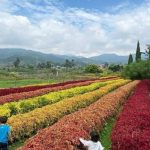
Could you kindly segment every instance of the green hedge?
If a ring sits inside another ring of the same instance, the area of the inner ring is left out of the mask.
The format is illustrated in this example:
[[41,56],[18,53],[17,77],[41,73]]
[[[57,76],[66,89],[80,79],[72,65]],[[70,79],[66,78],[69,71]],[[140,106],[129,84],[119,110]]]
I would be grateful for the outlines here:
[[139,61],[141,62],[136,62],[126,66],[123,71],[122,73],[123,77],[129,78],[132,79],[149,79],[150,77],[150,61]]

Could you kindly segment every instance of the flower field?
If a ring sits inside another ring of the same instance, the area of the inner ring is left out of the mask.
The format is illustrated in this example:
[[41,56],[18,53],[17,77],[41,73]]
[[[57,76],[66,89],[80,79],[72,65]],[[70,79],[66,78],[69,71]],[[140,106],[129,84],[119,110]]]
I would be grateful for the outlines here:
[[90,79],[92,80],[87,80],[73,81],[68,81],[63,83],[59,83],[47,85],[38,85],[30,86],[15,88],[1,89],[0,90],[0,96],[2,96],[10,94],[24,92],[35,91],[35,90],[53,87],[62,86],[69,84],[71,84],[76,83],[81,82],[79,83],[87,81],[93,81],[98,79]]
[[[108,84],[116,82],[117,80],[113,80],[111,81],[104,82],[100,82],[92,83],[92,84],[87,86],[83,86],[72,88],[66,90],[62,90],[57,92],[51,92],[51,93],[36,97],[28,99],[20,100],[18,101],[20,102],[15,102],[5,103],[5,104],[0,106],[0,116],[4,116],[4,115],[9,117],[13,115],[15,115],[21,113],[25,113],[30,111],[36,108],[44,106],[50,104],[55,103],[65,98],[72,97],[76,95],[82,94],[88,92],[93,91],[99,88]],[[120,80],[117,81],[121,81],[122,80]]]
[[114,129],[113,128],[112,139],[112,150],[150,150],[150,97],[149,93],[150,89],[150,80],[143,80],[137,87],[134,93],[129,99],[127,103],[125,105],[123,111],[120,115],[118,119],[117,123]]
[[68,99],[66,99],[57,103],[52,105],[48,105],[44,107],[33,110],[28,113],[16,115],[9,118],[8,122],[13,128],[12,135],[14,140],[15,139],[19,139],[27,136],[31,136],[32,134],[36,132],[40,129],[47,126],[51,125],[57,121],[59,119],[67,114],[71,113],[78,110],[79,109],[85,107],[99,99],[100,97],[114,89],[129,82],[130,81],[122,80],[123,81],[118,80],[118,83],[116,80],[115,83],[109,84],[99,89],[92,92],[91,92]]
[[[76,83],[80,83],[88,81],[94,81],[99,79],[89,79],[87,80],[72,81],[62,82],[64,83],[59,83],[47,85],[38,85],[30,86],[15,88],[1,89],[0,90],[0,96],[2,96],[10,94],[17,93],[26,92],[33,91],[46,88],[50,88],[54,87],[63,86]],[[112,79],[117,77],[110,77],[107,79]]]
[[[79,144],[79,137],[89,138],[89,133],[94,129],[98,131],[102,130],[103,126],[107,121],[111,117],[118,112],[118,107],[124,104],[133,90],[136,88],[135,93],[130,97],[128,102],[125,105],[123,112],[133,97],[134,100],[134,94],[137,100],[137,104],[132,105],[141,106],[143,107],[136,109],[142,110],[142,108],[145,110],[141,115],[147,119],[145,122],[141,120],[141,127],[144,123],[148,126],[149,119],[144,116],[148,111],[148,101],[149,97],[148,93],[150,85],[150,81],[146,80],[141,82],[139,81],[133,81],[121,79],[117,77],[106,77],[108,78],[93,79],[89,80],[69,81],[64,83],[60,83],[51,85],[37,85],[17,88],[7,89],[0,89],[0,116],[8,116],[8,124],[12,127],[12,131],[11,136],[14,143],[23,139],[27,139],[27,140],[23,147],[18,149],[27,150],[33,149],[40,150],[44,150],[48,149],[53,150],[72,150],[77,148]],[[124,141],[124,137],[118,136],[124,134],[125,130],[125,126],[123,126],[124,122],[120,125],[117,124],[112,135],[112,140],[113,144],[112,146],[113,150],[117,150],[118,146],[115,141]],[[142,136],[147,138],[149,130],[138,127],[146,132]],[[128,112],[126,114],[130,113],[130,115],[125,115],[128,117],[125,121],[129,120],[132,113]],[[138,136],[137,132],[133,132],[132,136]],[[122,114],[119,118],[117,123],[119,123],[121,117],[122,119]],[[138,94],[141,89],[143,90],[143,95],[142,93]],[[145,101],[138,100],[139,96],[141,99],[145,99]],[[132,128],[131,127],[131,121],[128,129]],[[135,116],[135,113],[139,115],[136,111],[133,116]],[[128,135],[127,133],[126,138],[127,140]],[[135,143],[132,140],[131,143]],[[136,120],[136,121],[138,125],[138,121]]]
[[[29,89],[34,87],[36,86],[28,87],[29,86],[25,87],[21,87],[20,89],[22,90],[18,90],[19,88],[4,89],[0,89],[1,96],[0,96],[1,98],[0,103],[1,105],[9,102],[18,101],[22,99],[25,99],[33,97],[38,96],[51,92],[62,90],[74,87],[83,86],[85,86],[95,82],[101,81],[105,81],[115,79],[117,79],[117,77],[109,77],[107,78],[97,79],[93,80],[95,79],[89,80],[81,80],[74,82],[76,81],[70,82],[72,81],[68,82],[67,82],[56,84],[52,86],[53,85],[47,85],[46,88],[42,86],[38,86],[41,88],[39,89],[34,88],[37,90],[35,90],[23,91],[23,89]],[[13,92],[11,94],[11,91],[15,91]],[[22,91],[24,92],[21,92]]]
[[134,88],[136,85],[138,81],[134,81],[126,85],[103,97],[96,102],[87,107],[69,115],[61,119],[55,124],[54,125],[40,131],[39,131],[37,135],[28,140],[24,147],[22,147],[22,150],[33,150],[31,149],[43,150],[47,149],[54,150],[66,150],[67,148],[71,150],[74,147],[79,144],[79,137],[88,137],[90,132],[94,129],[99,130],[102,128],[103,124],[107,118],[111,116],[115,113],[117,106],[121,104],[125,101],[127,97]]

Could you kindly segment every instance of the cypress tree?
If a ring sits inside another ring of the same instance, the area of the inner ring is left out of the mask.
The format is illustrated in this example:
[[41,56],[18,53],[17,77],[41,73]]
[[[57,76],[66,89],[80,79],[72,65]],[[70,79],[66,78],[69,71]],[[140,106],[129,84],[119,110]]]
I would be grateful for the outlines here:
[[134,63],[133,62],[133,58],[131,54],[130,53],[128,60],[128,64]]
[[140,61],[141,59],[140,44],[138,40],[137,44],[136,55],[136,59],[135,57],[136,62]]

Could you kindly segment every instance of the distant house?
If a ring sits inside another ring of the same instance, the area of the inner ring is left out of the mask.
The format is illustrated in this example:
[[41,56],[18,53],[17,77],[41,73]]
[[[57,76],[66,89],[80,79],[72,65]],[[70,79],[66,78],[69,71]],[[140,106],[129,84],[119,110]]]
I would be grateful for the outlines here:
[[106,68],[110,65],[107,63],[102,64],[98,65],[102,68]]

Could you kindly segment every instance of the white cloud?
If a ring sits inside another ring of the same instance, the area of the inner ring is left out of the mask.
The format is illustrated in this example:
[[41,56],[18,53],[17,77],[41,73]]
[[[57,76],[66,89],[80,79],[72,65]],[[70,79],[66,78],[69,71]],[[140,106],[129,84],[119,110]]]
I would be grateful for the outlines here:
[[[136,44],[137,40],[141,40],[142,48],[147,44],[150,43],[149,37],[150,33],[150,5],[146,3],[145,4],[127,12],[121,12],[117,14],[109,14],[100,12],[96,12],[82,9],[72,8],[66,8],[65,10],[55,6],[51,6],[51,4],[44,7],[40,6],[36,8],[33,4],[27,3],[24,6],[33,12],[32,16],[27,16],[19,15],[12,13],[18,9],[15,5],[11,11],[4,5],[0,5],[0,14],[0,47],[17,47],[28,48],[48,53],[69,54],[87,56],[91,56],[104,53],[115,53],[123,55],[127,55],[131,52],[135,52]],[[51,1],[45,0],[46,4]],[[44,12],[46,14],[40,14],[40,12]],[[37,20],[33,20],[34,16]],[[19,3],[20,6],[23,3]],[[35,13],[34,11],[38,11]]]

